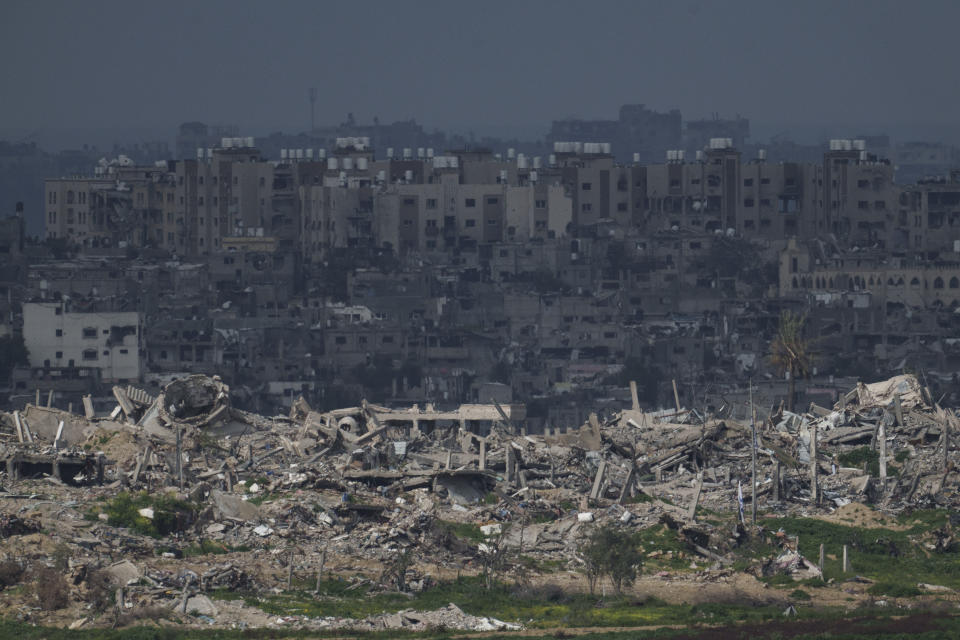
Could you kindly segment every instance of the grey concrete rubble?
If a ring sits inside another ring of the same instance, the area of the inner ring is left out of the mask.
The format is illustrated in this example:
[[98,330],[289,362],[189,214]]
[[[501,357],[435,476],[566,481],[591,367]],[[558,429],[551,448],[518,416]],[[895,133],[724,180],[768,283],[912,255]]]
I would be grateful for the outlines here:
[[[28,408],[21,413],[0,415],[0,478],[0,533],[7,541],[35,536],[41,529],[71,549],[71,588],[81,590],[96,570],[105,570],[128,606],[161,605],[195,619],[226,625],[241,604],[216,600],[216,589],[262,592],[300,581],[358,574],[359,568],[382,567],[381,580],[351,578],[376,590],[395,591],[398,580],[387,571],[403,553],[413,554],[399,581],[401,590],[420,591],[453,573],[478,571],[485,555],[500,546],[577,571],[583,562],[577,551],[582,537],[607,522],[638,529],[662,522],[678,532],[687,545],[687,556],[706,581],[729,572],[729,552],[751,524],[750,503],[781,514],[822,514],[868,499],[889,515],[917,507],[958,508],[957,415],[939,406],[915,377],[903,375],[873,384],[859,384],[831,407],[811,405],[801,412],[761,411],[755,425],[721,414],[675,408],[658,412],[629,409],[607,417],[592,415],[577,431],[524,435],[522,407],[494,404],[439,410],[431,406],[394,409],[370,404],[318,413],[300,398],[288,416],[265,417],[231,408],[229,389],[219,379],[196,375],[170,383],[155,397],[127,387],[114,390],[119,410],[113,419]],[[281,623],[304,628],[421,629],[440,626],[481,631],[517,628],[511,623],[471,616],[453,605],[434,612],[403,611],[359,620],[286,617]],[[784,572],[800,579],[821,576],[817,563],[786,545],[782,554],[754,567],[758,576]],[[157,499],[165,495],[188,507],[170,509],[161,501],[135,506],[134,523],[115,521],[115,512],[100,508],[124,491]],[[712,525],[698,517],[698,507],[738,512],[738,489],[746,507],[736,532]],[[475,525],[484,542],[470,542],[450,534],[449,525]],[[50,553],[49,545],[18,545],[18,562]],[[226,562],[190,551],[197,548],[230,553]],[[66,425],[55,448],[52,421]],[[142,533],[151,525],[165,534],[158,538]],[[946,530],[937,544],[949,544],[953,534]],[[251,623],[264,621],[248,606]],[[751,478],[751,453],[755,453],[755,484]]]

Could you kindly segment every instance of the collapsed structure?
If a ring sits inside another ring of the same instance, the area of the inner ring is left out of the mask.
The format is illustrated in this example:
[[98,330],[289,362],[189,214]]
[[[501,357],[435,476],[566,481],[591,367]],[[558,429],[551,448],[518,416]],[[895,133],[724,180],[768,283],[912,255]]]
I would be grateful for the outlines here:
[[[205,594],[217,588],[257,591],[290,581],[294,573],[320,577],[325,570],[379,568],[381,581],[400,553],[410,552],[414,560],[400,577],[407,588],[422,589],[454,571],[479,571],[494,548],[521,548],[524,554],[580,571],[584,562],[578,551],[582,538],[601,522],[640,528],[662,522],[678,532],[699,575],[731,571],[729,553],[751,534],[754,508],[776,514],[819,513],[866,500],[891,513],[918,506],[957,507],[956,453],[949,435],[958,429],[956,414],[939,406],[915,377],[905,375],[852,389],[831,408],[812,405],[803,413],[760,407],[724,407],[710,414],[680,407],[652,413],[635,408],[602,418],[594,414],[577,430],[526,435],[522,407],[494,403],[441,411],[431,406],[391,409],[370,404],[320,413],[300,398],[287,416],[265,417],[231,407],[228,387],[217,378],[197,375],[169,383],[156,398],[133,387],[114,387],[117,406],[109,416],[77,415],[33,404],[0,417],[0,455],[6,462],[0,504],[7,556],[28,562],[49,553],[49,544],[13,544],[43,530],[73,551],[69,570],[78,591],[95,569],[108,570],[126,603],[162,605],[222,622],[237,616],[236,603],[216,603]],[[365,620],[289,620],[307,627],[351,626],[370,629],[425,624],[422,614]],[[805,577],[819,575],[820,567],[787,546],[784,554],[754,569],[758,572],[787,571]],[[473,619],[455,607],[441,613],[444,625],[496,629],[505,622]],[[102,506],[123,493],[144,498],[130,522]],[[739,511],[735,528],[713,525],[697,516],[703,503],[713,511]],[[450,534],[449,523],[478,525],[488,541],[471,545]],[[213,556],[183,558],[187,548],[212,544],[233,552],[226,563]],[[169,494],[170,503],[148,502],[148,497]]]

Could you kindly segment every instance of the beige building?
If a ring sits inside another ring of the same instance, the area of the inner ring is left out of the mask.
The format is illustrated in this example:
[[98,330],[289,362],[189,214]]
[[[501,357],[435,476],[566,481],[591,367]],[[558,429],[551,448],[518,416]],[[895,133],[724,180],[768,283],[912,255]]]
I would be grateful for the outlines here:
[[24,326],[23,333],[32,368],[55,369],[84,369],[95,371],[104,382],[134,381],[139,379],[141,371],[140,349],[141,329],[140,315],[135,312],[96,312],[84,313],[68,311],[62,302],[24,303],[23,308]]
[[960,304],[960,261],[936,263],[914,264],[905,259],[876,254],[848,254],[834,258],[823,264],[817,264],[811,259],[808,251],[792,240],[782,253],[779,267],[780,281],[780,296],[786,298],[818,293],[853,291],[870,293],[875,304],[899,303],[913,307],[925,308],[935,304],[947,306]]

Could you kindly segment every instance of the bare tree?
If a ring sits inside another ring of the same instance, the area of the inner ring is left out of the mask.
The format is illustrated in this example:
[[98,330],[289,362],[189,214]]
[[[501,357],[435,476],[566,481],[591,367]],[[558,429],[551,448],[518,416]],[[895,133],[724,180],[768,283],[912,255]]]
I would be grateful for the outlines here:
[[796,380],[798,376],[809,377],[815,358],[812,348],[812,341],[803,336],[806,317],[789,311],[785,311],[781,313],[777,334],[770,345],[770,358],[771,362],[781,375],[789,372],[789,387],[788,410],[793,411],[795,398]]

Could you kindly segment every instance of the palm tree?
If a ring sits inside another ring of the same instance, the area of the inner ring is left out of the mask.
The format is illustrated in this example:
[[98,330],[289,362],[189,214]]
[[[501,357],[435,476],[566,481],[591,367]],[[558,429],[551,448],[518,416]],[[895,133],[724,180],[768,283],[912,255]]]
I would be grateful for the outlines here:
[[812,369],[815,356],[811,348],[811,341],[805,338],[803,333],[806,317],[792,312],[788,310],[781,313],[777,334],[771,343],[770,352],[770,359],[781,375],[789,371],[789,387],[788,410],[793,411],[794,405],[796,380],[798,376],[809,377]]

